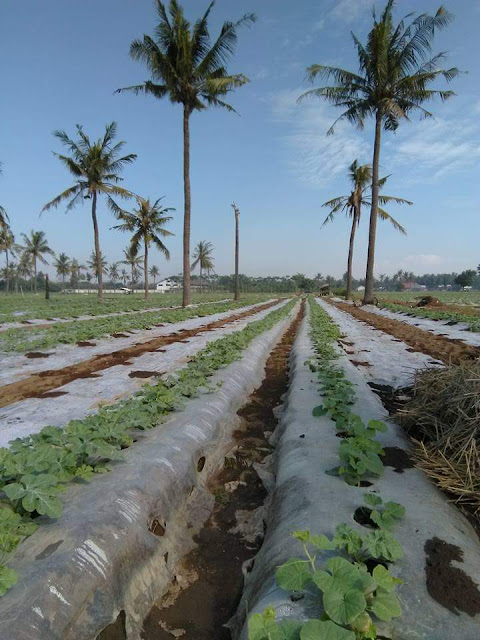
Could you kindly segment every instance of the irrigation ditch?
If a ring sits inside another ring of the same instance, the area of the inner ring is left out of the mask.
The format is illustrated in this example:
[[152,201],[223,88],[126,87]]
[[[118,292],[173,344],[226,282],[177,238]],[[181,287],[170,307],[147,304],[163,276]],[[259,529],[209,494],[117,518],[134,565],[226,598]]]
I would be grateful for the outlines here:
[[[299,310],[299,304],[289,305],[272,327],[252,339],[239,359],[213,373],[209,383],[215,391],[189,400],[181,411],[174,413],[161,427],[134,434],[136,443],[124,451],[124,459],[114,465],[110,472],[95,478],[88,487],[69,485],[65,494],[63,514],[57,520],[39,519],[43,525],[20,546],[9,564],[19,575],[18,583],[0,601],[0,637],[30,640],[83,640],[119,638],[140,639],[145,618],[172,583],[180,562],[195,546],[193,536],[200,533],[211,513],[222,502],[212,495],[209,483],[224,464],[225,457],[232,450],[232,433],[241,431],[243,420],[236,412],[248,402],[253,391],[261,385],[268,356],[287,331]],[[253,431],[242,438],[242,448],[247,453],[247,440],[255,451]],[[225,473],[235,473],[232,466]]]

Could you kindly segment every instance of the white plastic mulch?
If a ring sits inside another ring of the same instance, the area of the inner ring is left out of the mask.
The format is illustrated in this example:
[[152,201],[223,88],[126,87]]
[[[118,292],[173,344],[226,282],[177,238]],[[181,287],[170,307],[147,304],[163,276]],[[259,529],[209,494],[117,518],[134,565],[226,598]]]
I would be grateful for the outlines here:
[[442,366],[442,363],[423,353],[415,352],[405,343],[384,332],[359,321],[349,314],[340,310],[321,299],[317,299],[318,303],[323,307],[341,330],[345,337],[342,342],[342,346],[347,356],[362,372],[368,381],[378,384],[399,388],[411,385],[416,371],[425,367]]
[[42,350],[42,353],[51,354],[47,357],[30,359],[20,353],[0,354],[0,385],[6,385],[47,369],[52,370],[61,369],[101,354],[106,354],[126,348],[136,343],[142,343],[164,335],[168,335],[177,331],[194,329],[255,307],[264,304],[268,301],[202,317],[193,318],[175,323],[169,323],[159,327],[154,327],[150,330],[142,329],[125,332],[126,338],[105,337],[100,339],[93,339],[89,341],[95,345],[91,347],[80,347],[75,344],[58,344],[55,348]]
[[[133,394],[147,383],[155,384],[159,378],[153,377],[146,379],[129,377],[129,373],[136,371],[151,371],[160,374],[171,373],[185,365],[191,355],[203,348],[212,341],[241,329],[251,322],[262,318],[272,311],[286,304],[286,300],[274,306],[243,319],[229,324],[225,327],[199,334],[185,342],[178,342],[161,348],[163,352],[148,352],[136,358],[131,358],[126,364],[113,366],[97,373],[98,377],[78,379],[54,390],[66,393],[57,397],[29,398],[0,409],[0,446],[7,446],[9,441],[40,431],[45,426],[64,426],[69,420],[82,418],[97,411],[100,405],[109,404],[119,399]],[[193,319],[174,326],[164,327],[170,334],[174,328],[182,329],[211,321],[214,315],[207,318]],[[122,339],[117,339],[114,346],[120,348]],[[148,332],[148,339],[151,339],[153,332]]]
[[437,321],[428,318],[414,317],[401,313],[379,308],[372,305],[367,305],[361,308],[367,311],[391,319],[397,320],[437,335],[444,336],[450,339],[459,340],[471,346],[480,347],[480,333],[469,331],[467,323],[458,323],[454,325],[448,325],[446,321],[441,320]]
[[[28,318],[28,324],[21,322],[8,322],[0,324],[0,333],[11,329],[24,328],[30,326],[44,325],[47,326],[71,322],[84,321],[107,318],[111,318],[120,316],[151,312],[170,310],[181,309],[181,306],[159,306],[159,307],[137,310],[115,312],[97,315],[83,315],[76,318],[69,317],[63,318],[58,318],[52,315],[50,320],[35,318]],[[229,298],[217,301],[208,301],[189,305],[195,307],[206,304],[217,304],[229,301]]]

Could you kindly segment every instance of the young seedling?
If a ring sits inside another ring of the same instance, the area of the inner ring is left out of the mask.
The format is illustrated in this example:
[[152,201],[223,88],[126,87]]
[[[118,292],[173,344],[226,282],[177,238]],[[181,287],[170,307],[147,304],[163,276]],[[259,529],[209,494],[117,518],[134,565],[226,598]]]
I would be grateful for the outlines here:
[[405,513],[405,509],[401,504],[394,502],[383,502],[381,497],[367,492],[364,496],[364,503],[371,507],[370,518],[380,529],[390,530],[396,522],[404,517]]

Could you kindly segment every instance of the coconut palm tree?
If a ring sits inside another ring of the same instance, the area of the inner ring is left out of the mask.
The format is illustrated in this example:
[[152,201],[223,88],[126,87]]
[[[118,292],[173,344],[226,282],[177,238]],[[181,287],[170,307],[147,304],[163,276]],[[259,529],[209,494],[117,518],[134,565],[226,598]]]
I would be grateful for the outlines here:
[[211,2],[203,16],[192,25],[184,16],[183,9],[177,0],[170,0],[169,9],[159,0],[155,0],[159,21],[155,29],[155,37],[144,35],[142,40],[133,41],[130,48],[131,57],[144,63],[152,77],[142,84],[118,90],[150,94],[159,99],[168,97],[172,103],[181,104],[183,109],[184,185],[183,277],[183,306],[188,306],[191,300],[190,285],[190,228],[191,206],[190,173],[190,117],[193,112],[204,110],[210,106],[223,107],[230,111],[235,110],[222,99],[231,91],[249,81],[243,74],[230,75],[225,65],[234,52],[239,26],[254,23],[256,17],[252,14],[246,14],[236,22],[225,22],[216,41],[212,44],[208,27],[209,16],[215,2]]
[[160,238],[175,235],[163,227],[173,218],[167,214],[175,209],[162,206],[161,202],[163,198],[159,198],[152,204],[149,199],[145,199],[137,196],[138,208],[130,212],[123,211],[116,214],[118,218],[123,223],[113,228],[133,233],[131,241],[132,251],[132,255],[138,253],[140,243],[143,243],[144,253],[144,274],[145,300],[148,300],[149,295],[148,284],[148,260],[149,248],[152,243],[165,257],[168,261],[170,258],[170,254],[167,248]]
[[27,253],[21,249],[19,256],[19,260],[17,268],[17,273],[18,277],[26,280],[31,277],[32,269],[32,263],[31,256]]
[[35,294],[37,291],[37,260],[43,264],[48,264],[48,263],[44,256],[46,254],[54,256],[55,255],[53,251],[49,246],[44,232],[31,230],[29,236],[23,233],[22,236],[24,243],[24,252],[30,259],[33,267],[34,287]]
[[121,279],[125,286],[127,284],[128,280],[128,274],[126,270],[124,269],[122,269],[121,274]]
[[202,275],[203,277],[203,271],[206,270],[209,276],[210,271],[214,269],[214,262],[212,256],[212,254],[214,247],[211,242],[204,241],[200,241],[195,248],[192,258],[193,258],[193,262],[191,266],[192,272],[199,265],[200,281],[200,288],[203,284]]
[[[357,159],[350,165],[349,174],[352,190],[349,195],[340,196],[326,202],[321,206],[330,208],[330,213],[324,221],[322,227],[333,221],[337,213],[343,212],[352,219],[346,275],[346,299],[352,299],[352,269],[354,242],[356,230],[360,222],[362,206],[372,204],[367,192],[371,190],[372,169],[370,164],[359,165]],[[389,214],[383,209],[378,206],[378,214],[381,220],[387,220],[401,233],[406,234],[405,229]],[[378,200],[383,205],[389,202],[412,205],[413,203],[404,199],[380,194]],[[379,179],[379,187],[382,188],[389,176]]]
[[[8,215],[4,207],[0,205],[0,230],[4,229],[8,227],[9,219]],[[0,163],[0,174],[1,176],[3,172],[2,167],[2,163]]]
[[79,263],[77,259],[73,259],[70,266],[71,282],[73,288],[78,288],[81,275],[81,271],[86,271],[86,266]]
[[11,272],[9,262],[9,258],[14,256],[19,248],[19,247],[15,242],[14,234],[13,233],[8,225],[2,227],[0,224],[0,251],[4,252],[6,264],[5,267],[5,292],[9,293],[10,274]]
[[119,263],[118,262],[114,262],[109,266],[108,270],[108,274],[114,286],[114,290],[116,287],[116,282],[118,281],[119,277],[118,267]]
[[125,249],[123,251],[125,259],[120,263],[124,264],[129,265],[131,270],[131,286],[132,292],[134,288],[134,284],[137,280],[142,270],[141,264],[144,256],[138,256],[138,245],[135,247],[131,242],[130,245]]
[[71,263],[69,258],[66,254],[62,252],[55,260],[54,265],[56,269],[56,273],[62,277],[62,291],[65,287],[65,276],[70,273],[71,267]]
[[158,268],[156,265],[152,265],[152,266],[149,271],[149,274],[152,276],[153,280],[153,286],[155,289],[156,283],[156,279],[159,275],[159,273],[160,273]]
[[100,286],[100,281],[103,275],[107,274],[107,269],[108,261],[104,256],[102,252],[100,252],[100,272],[98,269],[99,260],[98,262],[98,256],[95,251],[91,251],[90,259],[91,260],[87,261],[87,266],[92,272],[94,276],[97,280],[98,285]]
[[423,105],[437,96],[443,101],[455,94],[451,91],[431,89],[432,82],[443,77],[448,83],[460,73],[457,68],[443,69],[438,67],[445,57],[444,51],[430,58],[431,45],[435,32],[447,26],[453,18],[442,6],[434,16],[423,14],[419,15],[406,25],[407,16],[395,26],[393,20],[393,10],[396,0],[389,0],[379,19],[374,15],[374,23],[365,45],[352,33],[359,60],[359,72],[355,73],[340,68],[315,64],[306,69],[311,82],[317,78],[334,80],[335,86],[324,86],[308,91],[300,97],[315,96],[323,98],[333,105],[343,109],[342,113],[329,130],[331,134],[337,121],[345,119],[363,129],[367,117],[375,118],[375,131],[373,151],[371,202],[368,255],[364,300],[365,304],[373,302],[375,244],[379,197],[379,167],[382,129],[395,132],[402,120],[409,120],[411,114],[418,112],[422,118],[432,115]]
[[97,197],[102,194],[106,196],[109,208],[116,213],[119,208],[112,196],[117,196],[124,199],[132,197],[133,193],[117,185],[122,179],[119,174],[125,166],[136,159],[136,153],[119,156],[125,144],[124,140],[116,143],[117,124],[113,122],[106,126],[104,137],[92,142],[83,130],[82,126],[77,125],[78,140],[74,141],[63,131],[55,131],[54,134],[69,151],[70,155],[55,154],[76,179],[75,184],[67,189],[43,207],[42,212],[58,205],[68,199],[67,212],[85,199],[91,199],[91,212],[94,231],[95,254],[97,263],[96,272],[98,276],[98,301],[103,302],[103,270],[101,266],[101,253],[97,217]]

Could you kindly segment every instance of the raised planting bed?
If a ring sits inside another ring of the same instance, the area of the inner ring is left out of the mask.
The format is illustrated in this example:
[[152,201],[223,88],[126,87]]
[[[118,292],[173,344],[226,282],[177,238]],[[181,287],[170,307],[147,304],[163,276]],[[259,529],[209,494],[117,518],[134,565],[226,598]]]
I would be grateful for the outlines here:
[[362,374],[342,354],[336,343],[340,333],[316,303],[311,310],[312,328],[306,319],[293,349],[292,381],[281,423],[275,457],[276,480],[267,522],[266,537],[248,578],[238,613],[231,622],[234,638],[257,640],[276,638],[296,640],[354,640],[373,638],[444,640],[472,640],[477,637],[480,623],[480,543],[471,525],[421,471],[413,467],[408,457],[408,443],[399,426],[391,423],[377,396],[369,388]]
[[[80,422],[73,422],[63,430],[49,428],[36,436],[18,443],[8,462],[18,463],[27,456],[33,465],[54,454],[58,456],[57,464],[49,463],[49,469],[36,469],[36,481],[50,487],[48,499],[35,503],[37,510],[47,515],[35,518],[38,530],[22,542],[6,567],[2,568],[4,577],[10,577],[10,590],[0,601],[0,637],[36,640],[92,640],[98,636],[138,639],[145,616],[171,582],[177,561],[191,546],[194,529],[207,518],[209,505],[192,512],[190,502],[203,487],[228,450],[232,432],[240,423],[236,412],[260,381],[268,354],[292,321],[299,304],[292,302],[232,335],[217,340],[194,356],[186,368],[168,380],[147,388],[141,394]],[[1,483],[12,508],[21,515],[26,525],[33,521],[24,516],[32,506],[21,489],[31,495],[32,479],[21,476]],[[72,477],[92,479],[87,487],[72,482]],[[86,446],[78,450],[79,436]],[[54,474],[60,465],[63,474]],[[107,461],[117,460],[106,467]]]

